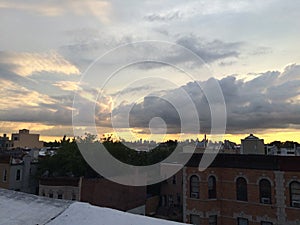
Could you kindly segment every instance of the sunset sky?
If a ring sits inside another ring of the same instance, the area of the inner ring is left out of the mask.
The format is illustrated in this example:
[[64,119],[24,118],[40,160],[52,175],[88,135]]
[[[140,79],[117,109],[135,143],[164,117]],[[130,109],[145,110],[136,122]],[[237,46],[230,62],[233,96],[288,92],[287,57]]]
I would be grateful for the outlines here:
[[[121,45],[147,40],[154,40],[177,44],[190,50],[198,56],[206,63],[207,73],[201,73],[195,82],[185,78],[183,72],[171,66],[150,64],[128,66],[117,72],[115,77],[109,81],[97,103],[95,115],[99,133],[112,132],[110,121],[110,112],[114,113],[122,139],[129,133],[118,119],[122,118],[125,110],[131,107],[130,130],[138,138],[146,138],[151,118],[156,117],[163,119],[168,127],[168,134],[165,138],[160,132],[164,127],[160,127],[161,120],[153,121],[157,127],[156,133],[152,138],[159,140],[177,137],[180,123],[175,107],[157,98],[148,97],[152,95],[175,99],[176,104],[188,107],[180,91],[185,89],[200,115],[201,134],[185,134],[184,138],[197,137],[202,138],[208,129],[209,111],[205,97],[197,85],[197,81],[205,88],[209,88],[210,77],[217,79],[224,96],[227,114],[227,126],[225,138],[238,142],[251,132],[268,142],[275,140],[284,140],[300,141],[300,1],[294,0],[254,0],[250,1],[236,0],[192,0],[182,1],[176,0],[158,1],[84,0],[55,0],[31,1],[13,0],[0,0],[0,134],[16,132],[20,129],[27,128],[32,132],[41,134],[41,139],[46,141],[59,139],[64,135],[73,136],[72,116],[74,93],[87,101],[93,96],[98,95],[101,88],[99,84],[92,86],[82,81],[84,73],[94,60],[111,50]],[[187,66],[196,72],[203,69],[205,65],[195,66],[183,55],[175,53],[167,57],[172,58],[178,67]],[[128,55],[119,53],[106,66],[123,61]],[[96,71],[100,82],[108,68],[104,67]],[[141,47],[140,51],[146,55],[152,50]],[[85,133],[87,125],[75,128]]]

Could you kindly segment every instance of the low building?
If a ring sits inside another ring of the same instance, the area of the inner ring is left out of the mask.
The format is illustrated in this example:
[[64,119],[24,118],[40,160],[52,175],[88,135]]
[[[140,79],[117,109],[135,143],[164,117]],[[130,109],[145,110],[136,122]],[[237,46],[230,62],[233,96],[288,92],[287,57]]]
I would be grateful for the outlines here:
[[39,149],[43,147],[43,142],[39,140],[39,134],[31,134],[29,130],[25,129],[21,129],[23,130],[19,130],[19,133],[13,133],[11,136],[12,146],[10,147],[15,148],[37,148]]
[[252,134],[249,135],[249,136],[244,139],[241,140],[241,154],[266,154],[265,151],[264,140],[262,139],[260,139]]
[[137,214],[145,215],[146,191],[146,187],[142,187],[128,186],[118,184],[108,180],[104,178],[90,178],[60,177],[42,177],[39,182],[39,195],[51,198],[87,202],[93,205],[111,208],[123,211],[130,212]]
[[64,177],[47,177],[43,178],[40,178],[39,183],[39,195],[41,196],[58,199],[62,199],[76,201],[80,201],[81,179],[82,178]]
[[20,191],[28,193],[36,193],[38,185],[36,180],[34,176],[37,170],[37,162],[33,160],[31,156],[25,153],[22,157],[14,157],[8,154],[0,154],[0,187],[6,189]]
[[130,212],[137,214],[145,215],[146,193],[146,186],[128,186],[115,183],[104,178],[83,178],[81,186],[81,194],[80,201],[89,203],[93,205],[111,208],[123,211]]
[[243,225],[295,225],[299,223],[300,219],[300,157],[256,155],[245,155],[219,154],[209,168],[201,173],[198,168],[202,154],[195,154],[184,168],[183,175],[183,214],[184,222],[194,224],[219,225],[230,225],[234,224]]

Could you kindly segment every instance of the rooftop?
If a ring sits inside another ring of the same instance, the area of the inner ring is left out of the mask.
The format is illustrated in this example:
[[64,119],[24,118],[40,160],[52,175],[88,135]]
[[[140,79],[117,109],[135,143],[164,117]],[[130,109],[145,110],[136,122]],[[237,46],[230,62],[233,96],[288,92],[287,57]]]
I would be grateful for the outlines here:
[[[209,167],[230,168],[238,168],[249,169],[266,170],[289,171],[300,171],[299,165],[300,165],[300,156],[290,156],[268,155],[256,155],[246,154],[248,155],[242,154],[221,154],[219,153]],[[203,155],[202,153],[195,153],[185,166],[189,167],[198,167]]]
[[2,189],[0,189],[0,225],[62,225],[60,224],[69,225],[80,225],[84,224],[95,225],[171,225],[181,225],[183,224],[164,220],[147,217],[123,212],[107,208],[93,206],[87,203],[75,202],[70,201],[53,199]]
[[252,134],[251,134],[244,139],[245,140],[258,140],[260,139]]

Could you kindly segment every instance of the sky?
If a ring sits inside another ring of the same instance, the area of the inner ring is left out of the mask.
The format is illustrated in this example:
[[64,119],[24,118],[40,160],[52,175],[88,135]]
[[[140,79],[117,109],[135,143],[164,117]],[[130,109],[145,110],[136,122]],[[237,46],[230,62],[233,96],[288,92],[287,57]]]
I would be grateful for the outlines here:
[[[238,141],[252,132],[266,141],[281,140],[300,141],[300,47],[299,43],[300,31],[300,2],[296,0],[248,0],[219,0],[157,1],[85,0],[42,1],[0,0],[0,86],[0,134],[16,132],[20,129],[26,128],[35,133],[40,133],[43,140],[60,139],[63,135],[72,136],[86,132],[90,130],[90,122],[74,124],[74,110],[87,119],[92,112],[99,135],[113,131],[119,138],[134,139],[147,138],[161,140],[176,138],[181,134],[183,139],[197,137],[202,138],[204,133],[211,133],[212,109],[206,93],[218,95],[216,89],[211,87],[211,82],[217,82],[223,95],[226,117],[226,129],[223,138]],[[201,63],[196,63],[189,57],[187,52],[191,52],[201,59]],[[134,62],[135,57],[154,59],[149,62]],[[186,131],[182,133],[182,116],[186,118]],[[126,48],[129,43],[142,43],[130,48]],[[150,46],[146,41],[156,41],[156,45]],[[78,109],[74,104],[74,97],[80,104]],[[195,111],[200,120],[195,122]],[[200,130],[194,127],[200,121]],[[193,78],[188,74],[196,74]]]

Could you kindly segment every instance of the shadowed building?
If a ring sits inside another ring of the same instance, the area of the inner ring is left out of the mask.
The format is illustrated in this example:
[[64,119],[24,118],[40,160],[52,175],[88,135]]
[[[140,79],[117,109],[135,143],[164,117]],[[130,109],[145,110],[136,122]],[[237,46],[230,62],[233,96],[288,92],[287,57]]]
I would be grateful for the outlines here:
[[300,157],[256,155],[228,154],[219,154],[209,168],[204,171],[200,172],[198,166],[203,154],[195,154],[184,168],[183,175],[183,214],[184,222],[200,225],[230,225],[234,224],[241,225],[294,225],[299,224],[300,218]]
[[43,142],[41,141],[39,141],[39,134],[30,134],[28,129],[23,129],[18,131],[20,132],[18,133],[13,133],[11,137],[12,145],[13,148],[39,148],[39,149],[43,147]]
[[260,139],[252,134],[249,135],[249,136],[244,139],[241,140],[241,154],[265,154],[264,140],[262,139]]

